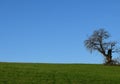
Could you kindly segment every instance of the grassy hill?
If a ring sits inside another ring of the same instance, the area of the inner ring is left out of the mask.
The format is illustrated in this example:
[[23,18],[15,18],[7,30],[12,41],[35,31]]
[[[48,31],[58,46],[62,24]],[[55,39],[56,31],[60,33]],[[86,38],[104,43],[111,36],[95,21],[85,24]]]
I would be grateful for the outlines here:
[[0,63],[0,84],[120,84],[120,67],[118,66],[106,66],[102,65],[84,64],[42,64],[18,63]]

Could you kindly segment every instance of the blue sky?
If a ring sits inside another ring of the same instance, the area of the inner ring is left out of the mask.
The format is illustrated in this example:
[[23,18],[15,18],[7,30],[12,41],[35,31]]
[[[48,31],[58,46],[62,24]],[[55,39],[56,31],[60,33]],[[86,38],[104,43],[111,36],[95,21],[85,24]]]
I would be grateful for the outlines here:
[[112,37],[110,38],[113,40],[117,40],[119,43],[120,37],[119,38],[120,24],[120,1],[118,0],[0,0],[0,61],[3,62],[29,62],[50,63],[101,63],[103,62],[103,58],[100,54],[96,52],[92,54],[88,52],[84,46],[83,42],[88,36],[92,34],[93,31],[100,28],[104,28],[111,33]]

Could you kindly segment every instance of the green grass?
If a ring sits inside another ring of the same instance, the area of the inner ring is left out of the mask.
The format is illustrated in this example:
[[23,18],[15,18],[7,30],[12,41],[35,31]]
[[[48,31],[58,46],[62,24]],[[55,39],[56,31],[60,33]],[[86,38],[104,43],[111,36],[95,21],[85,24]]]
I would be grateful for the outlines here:
[[120,67],[118,66],[106,66],[102,65],[86,64],[42,64],[18,63],[0,63],[0,84],[120,84]]

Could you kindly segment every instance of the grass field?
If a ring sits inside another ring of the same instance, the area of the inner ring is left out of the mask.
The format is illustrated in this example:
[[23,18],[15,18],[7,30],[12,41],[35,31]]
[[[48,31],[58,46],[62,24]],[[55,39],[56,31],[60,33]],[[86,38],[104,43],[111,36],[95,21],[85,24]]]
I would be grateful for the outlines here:
[[106,66],[102,65],[84,64],[42,64],[18,63],[0,63],[0,84],[120,84],[120,67],[118,66]]

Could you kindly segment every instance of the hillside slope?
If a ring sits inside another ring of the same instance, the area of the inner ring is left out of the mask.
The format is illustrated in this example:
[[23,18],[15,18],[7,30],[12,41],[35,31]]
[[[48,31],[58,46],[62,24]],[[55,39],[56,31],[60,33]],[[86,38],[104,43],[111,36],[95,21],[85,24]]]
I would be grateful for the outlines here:
[[106,66],[102,65],[86,64],[47,64],[23,63],[0,63],[0,84],[120,84],[120,67],[118,66]]

